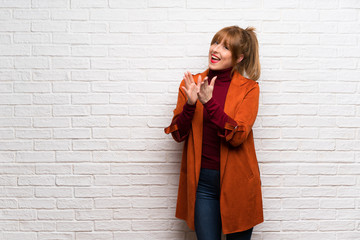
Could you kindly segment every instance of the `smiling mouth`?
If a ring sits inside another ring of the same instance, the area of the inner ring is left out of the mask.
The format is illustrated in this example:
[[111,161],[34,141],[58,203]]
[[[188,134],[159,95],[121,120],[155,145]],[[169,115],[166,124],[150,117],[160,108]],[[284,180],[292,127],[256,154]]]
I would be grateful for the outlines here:
[[216,63],[220,61],[220,58],[216,57],[215,55],[211,55],[211,61],[212,63]]

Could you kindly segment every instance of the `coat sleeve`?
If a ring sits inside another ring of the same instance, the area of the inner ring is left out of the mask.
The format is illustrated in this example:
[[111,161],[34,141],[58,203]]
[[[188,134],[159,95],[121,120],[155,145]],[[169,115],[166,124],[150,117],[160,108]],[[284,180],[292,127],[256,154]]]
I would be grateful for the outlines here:
[[242,144],[247,138],[252,129],[252,127],[256,119],[258,111],[259,101],[259,87],[257,82],[246,94],[242,102],[236,106],[236,111],[234,119],[229,117],[224,127],[224,131],[219,132],[219,136],[223,137],[230,145],[236,147]]
[[179,125],[177,124],[177,120],[179,117],[181,113],[182,115],[183,108],[187,101],[187,99],[186,95],[184,91],[181,87],[184,86],[184,81],[182,81],[179,88],[177,103],[176,107],[173,112],[174,115],[173,116],[172,121],[170,125],[164,129],[164,131],[166,134],[170,134],[171,133],[174,140],[178,142],[185,140],[189,133],[181,134],[180,136]]

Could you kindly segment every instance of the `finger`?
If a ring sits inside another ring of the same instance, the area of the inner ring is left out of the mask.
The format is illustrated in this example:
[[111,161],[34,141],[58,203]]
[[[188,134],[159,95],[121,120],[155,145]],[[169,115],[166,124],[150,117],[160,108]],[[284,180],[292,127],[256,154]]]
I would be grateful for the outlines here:
[[215,83],[217,76],[216,76],[214,77],[213,77],[210,83],[211,86],[213,87]]
[[185,71],[183,78],[186,85],[189,85],[189,82],[187,77],[187,73]]
[[200,82],[201,83],[202,82],[202,78],[200,74],[198,77],[198,84]]
[[187,92],[187,91],[186,87],[182,86],[181,88],[186,92]]
[[202,83],[201,81],[199,92],[205,92],[206,90],[207,84],[207,80],[205,79]]
[[[202,82],[198,80],[197,85],[196,84],[197,87],[196,89],[198,94],[200,91],[201,86]],[[199,79],[201,79],[200,77]]]
[[187,89],[186,89],[183,85],[182,88],[189,99],[189,94]]
[[188,72],[189,79],[192,81],[190,82],[194,82],[193,76],[192,76],[191,72],[188,71],[187,74]]
[[[205,77],[203,82],[206,87],[208,84],[208,77]],[[205,85],[205,83],[206,83],[206,84]]]
[[188,70],[185,74],[185,76],[186,76],[189,83],[190,84],[194,82],[191,74]]

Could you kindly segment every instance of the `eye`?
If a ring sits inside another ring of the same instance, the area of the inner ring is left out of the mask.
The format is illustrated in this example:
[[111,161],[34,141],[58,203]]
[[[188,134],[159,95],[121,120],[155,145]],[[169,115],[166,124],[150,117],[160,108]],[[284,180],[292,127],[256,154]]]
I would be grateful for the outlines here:
[[218,45],[218,42],[216,41],[215,40],[214,44]]
[[227,50],[228,50],[230,49],[226,46],[223,47]]

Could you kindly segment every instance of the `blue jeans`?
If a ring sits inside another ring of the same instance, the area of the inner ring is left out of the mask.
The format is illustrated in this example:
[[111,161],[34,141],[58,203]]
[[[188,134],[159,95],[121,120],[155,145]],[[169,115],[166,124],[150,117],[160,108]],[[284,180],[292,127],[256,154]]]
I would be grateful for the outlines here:
[[[198,186],[196,194],[195,211],[195,229],[198,240],[221,240],[221,233],[222,229],[221,225],[220,204],[220,173],[218,170],[206,169],[202,168],[200,174]],[[233,233],[225,235],[227,240],[250,240],[253,228],[242,232]]]

